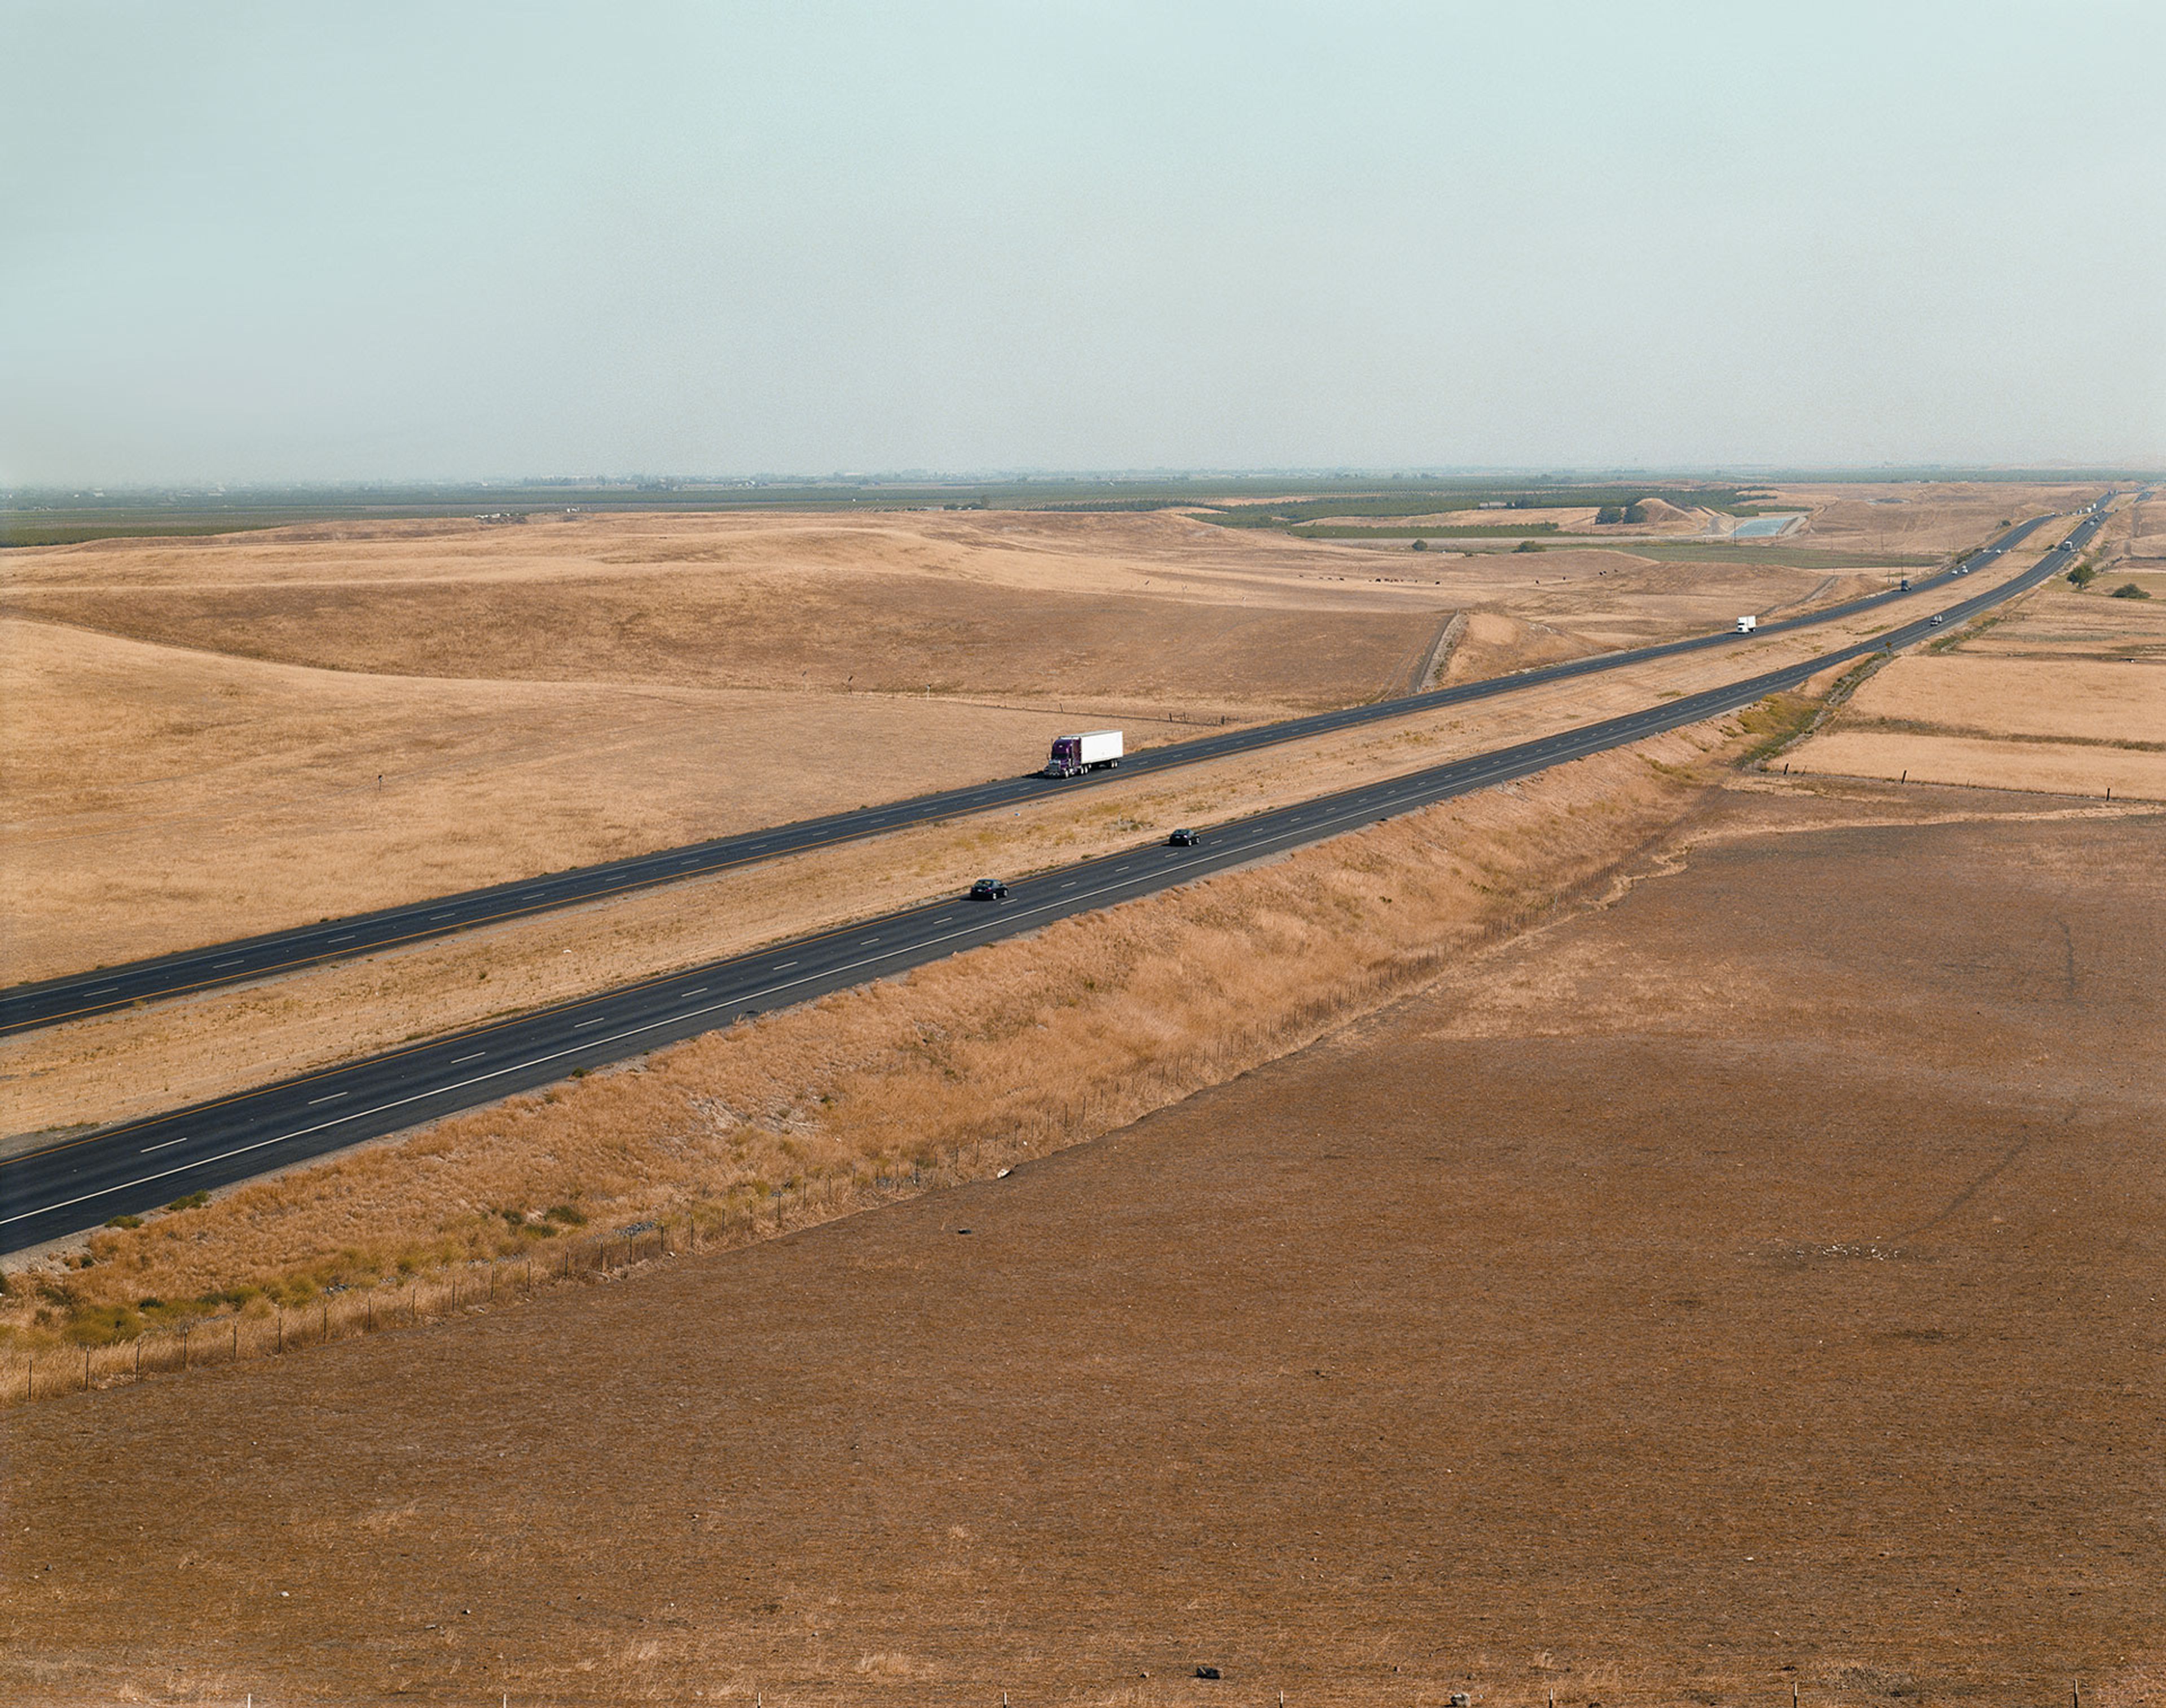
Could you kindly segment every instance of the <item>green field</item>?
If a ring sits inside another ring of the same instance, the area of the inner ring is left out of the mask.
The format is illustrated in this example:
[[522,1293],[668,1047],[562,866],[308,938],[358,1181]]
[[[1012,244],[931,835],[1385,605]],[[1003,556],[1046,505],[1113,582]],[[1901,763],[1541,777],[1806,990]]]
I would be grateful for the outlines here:
[[1948,559],[1913,553],[1874,553],[1784,544],[1762,546],[1560,533],[1551,523],[1476,527],[1370,527],[1307,526],[1289,531],[1297,538],[1348,542],[1469,539],[1539,540],[1551,549],[1605,551],[1662,562],[1769,566],[1831,571],[1882,568],[1895,570],[1934,566]]
[[[1743,516],[1763,513],[1766,485],[1706,484],[1672,476],[1648,483],[1569,482],[1534,476],[1394,477],[1281,473],[877,479],[853,476],[732,480],[557,479],[467,484],[134,490],[29,489],[0,492],[0,547],[63,544],[103,537],[212,534],[323,521],[428,518],[567,510],[689,511],[999,509],[1102,514],[1182,510],[1222,527],[1301,531],[1318,538],[1391,537],[1383,530],[1325,531],[1313,526],[1358,516],[1403,517],[1475,510],[1486,502],[1521,509],[1621,506],[1649,498]],[[1510,522],[1507,508],[1494,524],[1406,530],[1399,537],[1508,537],[1551,531]],[[1753,561],[1780,562],[1781,547],[1757,549]],[[1934,471],[1936,479],[2014,477]],[[1873,479],[1915,479],[1914,472],[1877,471]],[[1834,479],[1802,470],[1783,479]]]
[[1289,530],[1296,537],[1320,540],[1478,538],[1501,538],[1553,536],[1558,534],[1558,524],[1545,521],[1532,524],[1455,526],[1409,527],[1339,526],[1303,524]]
[[1714,542],[1698,544],[1679,541],[1603,541],[1572,535],[1558,542],[1619,551],[1664,562],[1720,563],[1831,570],[1883,568],[1898,569],[1933,566],[1948,559],[1930,554],[1887,553],[1875,553],[1778,544],[1759,546]]

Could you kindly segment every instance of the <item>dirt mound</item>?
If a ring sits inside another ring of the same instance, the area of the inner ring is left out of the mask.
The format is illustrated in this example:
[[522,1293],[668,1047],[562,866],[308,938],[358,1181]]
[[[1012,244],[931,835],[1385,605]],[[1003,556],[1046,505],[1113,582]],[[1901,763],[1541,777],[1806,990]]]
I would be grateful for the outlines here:
[[1658,497],[1648,497],[1639,500],[1634,507],[1639,520],[1647,524],[1660,525],[1679,523],[1697,523],[1698,512],[1679,508]]

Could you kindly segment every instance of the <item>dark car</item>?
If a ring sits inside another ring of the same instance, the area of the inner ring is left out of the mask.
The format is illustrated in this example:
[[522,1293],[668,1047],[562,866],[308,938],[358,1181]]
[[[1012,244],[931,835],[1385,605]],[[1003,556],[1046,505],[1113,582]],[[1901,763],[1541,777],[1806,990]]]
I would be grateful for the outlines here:
[[1008,886],[1002,880],[989,878],[981,878],[973,884],[969,892],[969,898],[975,901],[991,900],[1000,901],[1006,899],[1009,893]]
[[1177,828],[1171,833],[1168,838],[1168,846],[1184,848],[1191,848],[1199,845],[1200,838],[1198,833],[1190,828]]

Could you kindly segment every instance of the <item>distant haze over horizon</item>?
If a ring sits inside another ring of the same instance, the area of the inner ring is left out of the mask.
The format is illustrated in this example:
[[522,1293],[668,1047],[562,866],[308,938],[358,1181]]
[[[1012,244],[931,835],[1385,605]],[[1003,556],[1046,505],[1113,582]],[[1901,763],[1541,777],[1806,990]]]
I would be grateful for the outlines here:
[[624,479],[505,470],[644,470],[667,479],[915,479],[1438,475],[1731,475],[2158,468],[2166,452],[2166,141],[2145,81],[2166,50],[2166,8],[2096,0],[2074,4],[1507,6],[537,6],[520,10],[15,4],[0,13],[0,50],[15,71],[0,127],[0,488],[70,488]]
[[0,495],[24,500],[97,496],[118,500],[159,496],[263,498],[437,493],[453,500],[498,492],[525,504],[552,493],[683,494],[725,499],[732,492],[830,489],[836,492],[927,491],[960,494],[975,488],[1043,487],[1050,494],[1104,487],[1129,489],[1194,484],[1200,498],[1249,484],[1282,483],[1290,489],[1371,486],[1445,487],[1530,492],[1590,485],[1760,486],[1863,484],[1914,484],[2166,480],[2166,465],[2041,463],[1994,466],[1883,465],[1868,468],[1762,467],[1380,468],[1366,468],[935,469],[699,473],[630,471],[584,474],[491,475],[469,478],[239,482],[44,482],[0,487]]

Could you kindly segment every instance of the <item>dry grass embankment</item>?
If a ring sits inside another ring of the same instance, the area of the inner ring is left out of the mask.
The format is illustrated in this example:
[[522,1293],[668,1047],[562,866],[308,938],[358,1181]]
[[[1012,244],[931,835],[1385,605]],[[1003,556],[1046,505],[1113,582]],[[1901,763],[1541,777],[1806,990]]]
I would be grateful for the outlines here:
[[[452,1119],[91,1239],[86,1256],[13,1277],[0,1321],[15,1361],[0,1386],[20,1392],[26,1353],[44,1347],[48,1379],[64,1386],[77,1372],[51,1356],[61,1342],[123,1345],[152,1328],[191,1323],[203,1344],[267,1350],[284,1309],[315,1301],[326,1331],[394,1314],[408,1285],[476,1263],[524,1266],[569,1225],[614,1229],[644,1222],[708,1240],[743,1240],[793,1218],[837,1214],[894,1192],[901,1171],[950,1176],[1096,1135],[1281,1054],[1419,984],[1474,946],[1538,919],[1687,811],[1699,792],[1681,772],[1716,736],[1685,732],[1574,764],[1246,870],[1113,909],[663,1051],[642,1061]],[[131,1367],[131,1346],[98,1367]]]

